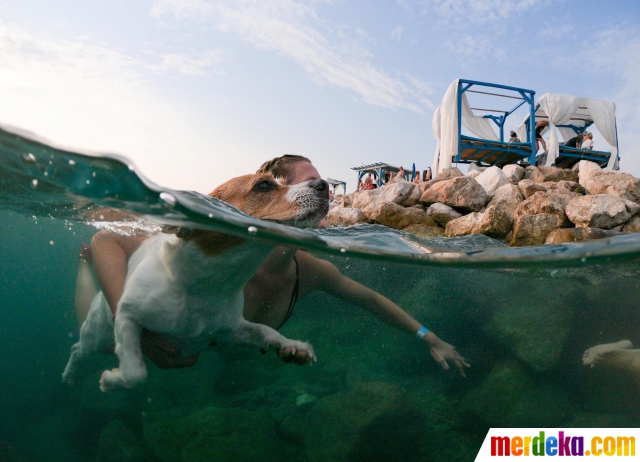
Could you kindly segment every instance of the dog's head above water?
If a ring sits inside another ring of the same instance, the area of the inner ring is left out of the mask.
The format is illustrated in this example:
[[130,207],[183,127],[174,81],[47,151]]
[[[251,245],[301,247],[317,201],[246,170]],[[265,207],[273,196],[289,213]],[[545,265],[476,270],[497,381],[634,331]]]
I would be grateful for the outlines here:
[[209,195],[223,201],[256,218],[281,222],[299,227],[315,227],[327,215],[329,208],[329,186],[325,180],[313,180],[293,185],[284,185],[268,173],[245,175],[232,179],[215,189]]

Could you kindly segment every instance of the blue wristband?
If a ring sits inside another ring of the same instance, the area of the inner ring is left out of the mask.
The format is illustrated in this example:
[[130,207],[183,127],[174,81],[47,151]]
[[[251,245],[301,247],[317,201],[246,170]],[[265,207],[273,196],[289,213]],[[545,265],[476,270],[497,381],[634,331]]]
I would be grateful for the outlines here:
[[419,330],[415,334],[418,339],[422,340],[424,337],[429,331],[425,326],[421,326]]

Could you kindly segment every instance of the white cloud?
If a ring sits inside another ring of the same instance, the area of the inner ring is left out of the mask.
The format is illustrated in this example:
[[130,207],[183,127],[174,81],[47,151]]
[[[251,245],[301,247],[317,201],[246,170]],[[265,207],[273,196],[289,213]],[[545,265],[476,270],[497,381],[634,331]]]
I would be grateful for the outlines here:
[[222,52],[218,51],[209,51],[204,53],[199,57],[194,57],[177,54],[164,54],[159,56],[162,58],[162,63],[148,66],[151,69],[158,72],[164,72],[173,70],[189,76],[202,76],[206,74],[207,70],[215,64],[219,64],[224,60]]
[[157,0],[152,9],[152,15],[159,20],[166,20],[167,16],[208,24],[216,30],[235,34],[258,48],[276,51],[292,59],[314,78],[314,82],[328,84],[355,92],[366,102],[388,108],[404,108],[419,112],[425,108],[426,97],[422,88],[418,88],[410,81],[395,77],[371,63],[371,53],[356,44],[344,40],[336,41],[327,22],[319,17],[314,9],[316,2],[304,3],[291,0],[271,0],[267,2],[257,2],[249,0],[221,0],[213,2],[198,0]]
[[[173,56],[163,60],[160,65],[150,64],[102,46],[57,38],[20,27],[11,27],[0,24],[0,92],[3,96],[0,121],[38,134],[63,145],[96,151],[120,153],[131,157],[145,175],[164,186],[207,191],[226,178],[225,169],[234,169],[232,160],[212,159],[214,132],[191,107],[166,97],[156,90],[154,67],[194,74],[217,58],[206,54],[192,61]],[[177,154],[189,152],[189,160]],[[217,143],[218,150],[228,148]]]
[[390,35],[390,39],[393,40],[401,41],[403,30],[403,26],[399,25],[391,31]]
[[504,20],[522,15],[533,8],[546,2],[543,0],[430,0],[421,0],[418,2],[422,7],[421,14],[426,15],[435,15],[442,21],[447,24],[453,24],[462,25],[470,23],[483,23]]

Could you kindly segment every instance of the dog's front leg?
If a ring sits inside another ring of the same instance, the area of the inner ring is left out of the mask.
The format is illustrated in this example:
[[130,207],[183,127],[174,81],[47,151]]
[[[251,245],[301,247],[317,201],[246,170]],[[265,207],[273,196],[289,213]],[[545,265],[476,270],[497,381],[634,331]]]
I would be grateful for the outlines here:
[[119,360],[120,368],[109,371],[104,371],[101,377],[100,383],[100,387],[103,392],[122,386],[122,387],[131,388],[146,381],[147,375],[147,371],[142,355],[140,343],[140,339],[142,327],[134,320],[126,315],[119,313],[115,320],[115,334],[116,346],[115,350]]
[[231,334],[231,341],[237,344],[254,346],[265,352],[271,349],[278,351],[283,348],[289,348],[292,355],[296,355],[303,361],[306,357],[309,361],[316,361],[316,356],[312,345],[306,342],[291,340],[283,336],[272,328],[261,324],[252,323],[243,319],[238,328]]

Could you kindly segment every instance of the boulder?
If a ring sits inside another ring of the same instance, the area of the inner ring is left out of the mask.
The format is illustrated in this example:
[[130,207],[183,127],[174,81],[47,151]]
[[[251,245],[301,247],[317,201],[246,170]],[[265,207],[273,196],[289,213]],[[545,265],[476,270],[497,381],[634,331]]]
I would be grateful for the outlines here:
[[358,191],[356,192],[350,193],[343,196],[341,200],[341,203],[343,207],[352,207],[353,203],[353,200],[356,194],[357,194],[365,191]]
[[541,184],[537,183],[530,179],[522,179],[518,184],[518,186],[522,192],[524,196],[524,198],[528,198],[537,192],[546,192],[547,188]]
[[426,412],[410,405],[404,392],[393,385],[381,382],[361,383],[349,391],[342,391],[323,397],[314,404],[308,412],[290,415],[283,426],[302,433],[306,454],[305,460],[310,462],[347,461],[428,460],[430,430],[427,425]]
[[469,171],[465,176],[476,179],[482,172],[477,170],[471,170],[473,171]]
[[446,224],[445,233],[446,237],[454,237],[475,234],[480,234],[480,224],[483,213],[472,212],[472,213],[450,221]]
[[636,233],[640,232],[640,216],[635,216],[628,220],[627,222],[622,228],[622,232],[629,232]]
[[611,194],[599,194],[595,195],[580,196],[570,200],[566,207],[566,212],[569,219],[578,227],[588,227],[606,229],[610,229],[625,223],[633,215],[640,210],[640,206],[635,203]]
[[509,209],[513,212],[524,199],[523,193],[519,187],[513,184],[507,184],[497,189],[493,198],[489,204],[489,206],[502,206]]
[[599,176],[603,174],[603,169],[595,163],[590,161],[585,160],[581,160],[578,164],[579,179],[579,183],[586,188],[586,182],[594,177]]
[[440,203],[435,203],[430,205],[426,213],[431,216],[435,220],[437,224],[443,227],[450,221],[459,218],[463,216],[452,208],[444,204]]
[[554,181],[552,182],[563,181],[569,181],[578,182],[578,173],[569,169],[560,168],[552,166],[550,167],[542,166],[538,167],[540,172],[543,176],[543,182]]
[[561,228],[557,229],[554,229],[546,238],[545,244],[557,244],[569,242],[573,242],[606,238],[611,236],[621,234],[616,232],[595,228]]
[[478,182],[471,178],[467,177],[458,177],[439,182],[433,185],[423,193],[420,201],[428,205],[439,202],[462,211],[477,211],[483,208],[486,202],[486,193],[484,189]]
[[538,215],[522,215],[514,218],[512,236],[510,243],[511,246],[517,246],[540,245],[545,243],[547,237],[552,230],[556,228],[558,217],[552,214],[540,214]]
[[524,168],[523,176],[523,180],[526,179],[532,180],[535,183],[541,183],[545,181],[545,177],[537,166],[528,166]]
[[478,183],[484,188],[487,194],[487,198],[489,199],[493,198],[496,190],[502,186],[510,184],[506,176],[498,166],[491,166],[475,178]]
[[445,231],[443,228],[435,226],[429,226],[422,224],[414,224],[406,227],[401,230],[424,240],[428,240],[443,237],[445,236]]
[[412,183],[407,180],[404,177],[400,176],[393,175],[390,179],[387,184],[402,183]]
[[435,178],[435,180],[443,180],[457,177],[461,177],[464,176],[462,172],[456,167],[450,167],[452,168],[447,168],[442,170]]
[[562,194],[555,194],[548,192],[538,192],[523,201],[516,209],[514,213],[514,217],[529,215],[552,214],[557,217],[556,227],[570,227],[571,223],[565,214],[565,210],[570,198]]
[[562,427],[566,419],[571,416],[571,399],[563,389],[551,383],[540,383],[529,376],[525,368],[514,361],[509,361],[495,366],[483,382],[471,391],[462,399],[457,407],[461,421],[482,423],[485,427],[504,428],[513,428],[522,427],[524,422],[531,427]]
[[333,226],[352,226],[361,223],[366,223],[369,221],[362,211],[360,209],[352,207],[335,207],[329,211],[326,217],[327,221]]
[[524,173],[524,168],[518,165],[514,164],[505,165],[502,169],[502,171],[510,183],[517,185],[520,180],[522,180]]
[[541,184],[549,190],[555,190],[558,192],[567,191],[581,195],[587,194],[585,188],[578,183],[573,181],[562,180],[557,182],[547,181]]
[[586,190],[592,195],[601,194],[612,194],[640,204],[640,179],[636,178],[631,175],[623,173],[617,174],[601,174],[589,179],[585,180],[584,185]]
[[438,226],[433,218],[420,209],[412,207],[405,208],[394,203],[387,202],[379,205],[366,208],[362,210],[363,214],[371,221],[396,229],[401,229],[413,224],[422,224],[428,226]]
[[416,185],[408,182],[400,182],[398,183],[393,183],[371,190],[360,191],[354,196],[352,206],[363,210],[370,207],[378,206],[384,203],[388,203],[403,204],[410,196]]
[[469,163],[468,172],[471,172],[476,171],[481,173],[487,169],[487,167],[482,167],[477,164],[477,163],[474,162],[470,164]]
[[418,204],[422,195],[422,192],[419,187],[414,187],[410,195],[401,205],[405,207],[410,207],[415,205]]
[[504,238],[511,230],[513,220],[510,209],[500,206],[492,206],[487,208],[485,212],[479,213],[475,212],[451,221],[447,223],[444,234],[448,237],[453,237],[474,234],[483,234],[495,238]]

